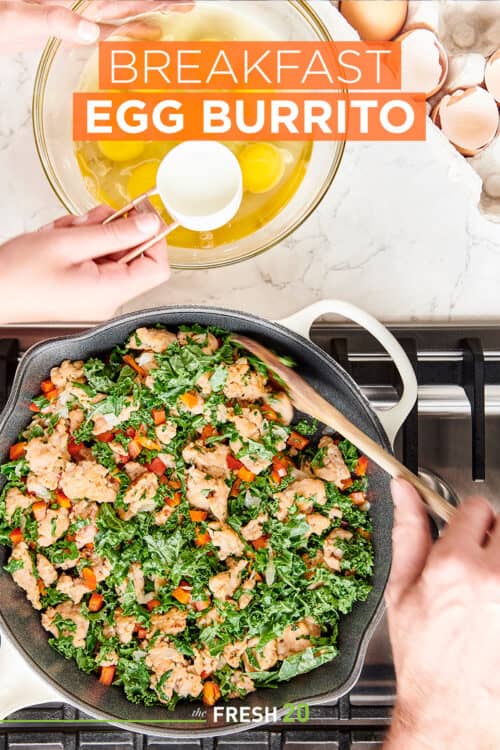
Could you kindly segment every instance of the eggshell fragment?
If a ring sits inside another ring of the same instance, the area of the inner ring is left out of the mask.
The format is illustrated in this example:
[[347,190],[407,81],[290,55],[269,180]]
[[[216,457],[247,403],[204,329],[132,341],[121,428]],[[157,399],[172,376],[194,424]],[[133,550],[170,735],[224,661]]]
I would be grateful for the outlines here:
[[408,6],[408,0],[342,0],[340,4],[340,11],[345,18],[358,32],[363,40],[370,41],[387,41],[393,39],[402,29],[406,19]]
[[487,89],[500,105],[500,49],[492,55],[488,60],[486,64],[484,81]]
[[402,91],[421,93],[428,98],[437,92],[445,81],[448,71],[448,59],[444,49],[433,32],[427,29],[419,28],[405,33],[398,38],[401,44],[402,62]]
[[460,90],[450,95],[445,95],[434,110],[433,119],[450,141],[465,155],[472,156],[488,145],[496,135],[499,125],[499,113],[497,105],[492,95],[483,88],[477,86],[464,90]]

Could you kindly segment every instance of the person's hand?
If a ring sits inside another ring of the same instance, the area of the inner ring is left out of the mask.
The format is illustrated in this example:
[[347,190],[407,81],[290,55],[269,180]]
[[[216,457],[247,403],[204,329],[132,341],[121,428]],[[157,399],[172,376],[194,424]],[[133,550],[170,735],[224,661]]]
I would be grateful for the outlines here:
[[[169,8],[180,11],[189,10],[192,2],[181,0],[92,0],[83,16],[71,11],[72,0],[0,0],[0,54],[8,54],[43,45],[49,37],[54,36],[66,42],[85,45],[93,44],[117,31],[116,27],[113,23],[142,13]],[[133,21],[120,28],[120,33],[139,39],[159,39],[161,31],[157,25],[138,21]]]
[[131,249],[152,238],[161,229],[161,221],[156,213],[137,214],[102,226],[102,221],[113,212],[110,208],[102,205],[83,217],[66,216],[40,231],[20,236],[0,246],[0,323],[56,321],[72,320],[93,322],[110,317],[121,304],[169,279],[169,268],[165,241],[160,241],[140,257],[127,264],[118,263],[119,258]]
[[390,631],[397,681],[397,699],[392,727],[387,740],[386,750],[471,750],[498,750],[500,746],[500,724],[497,713],[500,701],[500,522],[488,502],[482,497],[471,497],[463,502],[437,542],[433,546],[425,508],[416,491],[402,479],[392,484],[395,507],[395,522],[393,536],[393,564],[386,596]]

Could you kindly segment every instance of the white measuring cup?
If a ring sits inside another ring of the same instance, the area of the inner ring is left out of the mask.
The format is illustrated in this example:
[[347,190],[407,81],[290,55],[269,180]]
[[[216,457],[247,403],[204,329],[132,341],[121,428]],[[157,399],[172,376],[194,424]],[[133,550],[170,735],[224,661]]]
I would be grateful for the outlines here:
[[208,141],[188,141],[173,148],[162,160],[157,175],[155,188],[141,195],[105,220],[106,224],[126,214],[145,200],[155,195],[159,195],[167,211],[174,221],[153,238],[132,250],[119,261],[126,264],[147,250],[179,226],[198,232],[212,231],[225,225],[234,217],[240,207],[243,196],[243,178],[239,163],[232,151],[221,143]]

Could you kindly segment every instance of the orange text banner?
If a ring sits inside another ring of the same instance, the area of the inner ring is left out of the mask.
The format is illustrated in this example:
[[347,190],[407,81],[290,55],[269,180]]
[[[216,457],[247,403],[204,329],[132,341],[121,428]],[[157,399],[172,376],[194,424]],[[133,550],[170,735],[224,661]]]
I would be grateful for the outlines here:
[[314,93],[220,93],[206,94],[202,97],[197,93],[162,94],[130,92],[126,94],[114,93],[74,93],[73,137],[77,141],[116,140],[191,140],[248,141],[252,140],[309,141],[349,140],[390,141],[409,141],[426,140],[426,113],[425,102],[404,94],[350,92],[349,96],[339,93],[322,94]]
[[101,89],[188,90],[274,90],[326,90],[347,88],[361,90],[398,90],[401,86],[401,48],[400,43],[328,42],[169,42],[109,41],[101,43],[99,49],[99,84]]

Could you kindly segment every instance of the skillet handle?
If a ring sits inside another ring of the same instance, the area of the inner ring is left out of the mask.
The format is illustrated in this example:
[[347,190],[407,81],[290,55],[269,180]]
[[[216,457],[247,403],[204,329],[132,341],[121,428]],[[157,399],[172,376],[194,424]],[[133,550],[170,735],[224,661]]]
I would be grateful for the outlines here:
[[27,662],[2,631],[0,649],[0,720],[4,719],[15,711],[35,705],[53,702],[63,702],[62,698]]
[[324,314],[335,314],[353,321],[361,326],[377,339],[391,357],[401,377],[403,388],[401,399],[394,407],[382,410],[377,410],[377,414],[383,426],[392,446],[398,432],[417,400],[418,386],[414,370],[405,352],[390,331],[371,315],[354,305],[345,301],[332,299],[320,301],[278,322],[282,325],[309,339],[310,329],[315,320]]

